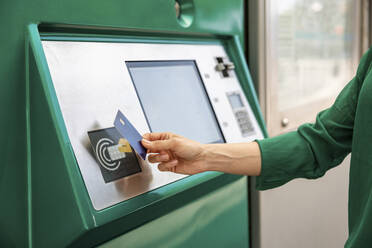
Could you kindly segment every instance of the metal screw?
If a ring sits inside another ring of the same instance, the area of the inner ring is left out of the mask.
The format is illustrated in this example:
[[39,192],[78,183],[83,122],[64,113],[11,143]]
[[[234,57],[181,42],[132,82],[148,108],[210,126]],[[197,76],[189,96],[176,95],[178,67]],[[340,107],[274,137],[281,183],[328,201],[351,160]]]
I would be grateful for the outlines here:
[[288,126],[289,122],[289,119],[287,118],[283,118],[281,122],[282,127],[284,127]]

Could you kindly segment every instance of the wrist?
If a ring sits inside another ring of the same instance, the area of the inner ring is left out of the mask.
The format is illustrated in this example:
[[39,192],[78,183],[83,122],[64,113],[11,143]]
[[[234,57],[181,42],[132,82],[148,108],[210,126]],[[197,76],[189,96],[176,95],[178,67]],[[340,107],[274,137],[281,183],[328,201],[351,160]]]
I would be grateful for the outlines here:
[[202,159],[204,166],[205,171],[220,171],[218,160],[218,155],[216,150],[217,146],[216,144],[204,144],[202,150]]

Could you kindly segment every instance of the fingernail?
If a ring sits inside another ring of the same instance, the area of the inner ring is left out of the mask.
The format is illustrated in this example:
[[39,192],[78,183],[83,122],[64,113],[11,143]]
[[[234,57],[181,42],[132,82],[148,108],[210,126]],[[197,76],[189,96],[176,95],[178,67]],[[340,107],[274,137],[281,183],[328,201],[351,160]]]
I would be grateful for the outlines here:
[[162,155],[158,158],[163,161],[169,159],[169,156],[166,154]]
[[174,160],[168,163],[172,166],[173,166],[177,164],[178,162],[178,160]]
[[142,139],[143,142],[147,144],[151,144],[152,143],[148,140],[144,139]]

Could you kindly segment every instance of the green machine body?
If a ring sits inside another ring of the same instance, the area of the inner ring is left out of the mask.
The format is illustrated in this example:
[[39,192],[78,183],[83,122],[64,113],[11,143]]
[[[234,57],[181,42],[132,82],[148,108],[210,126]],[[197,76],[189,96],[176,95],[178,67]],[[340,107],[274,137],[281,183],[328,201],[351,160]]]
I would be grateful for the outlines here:
[[[231,142],[246,141],[267,136],[243,50],[243,0],[228,1],[190,0],[176,2],[171,0],[145,1],[27,1],[16,0],[5,4],[1,9],[2,28],[9,31],[0,41],[3,56],[0,60],[2,132],[3,142],[1,149],[4,160],[0,168],[0,195],[2,199],[0,215],[0,247],[199,247],[203,246],[226,247],[249,247],[249,220],[248,177],[209,172],[191,176],[176,176],[157,172],[156,167],[144,161],[132,151],[117,155],[109,152],[121,145],[111,126],[117,109],[122,110],[141,132],[173,129],[152,113],[166,113],[161,107],[162,101],[150,98],[154,83],[159,89],[164,77],[171,77],[170,83],[162,85],[163,89],[174,93],[163,97],[164,101],[176,101],[187,96],[172,113],[182,112],[184,121],[174,123],[175,129],[203,142]],[[134,168],[111,173],[131,159]],[[187,117],[199,112],[203,114],[191,121]],[[100,155],[99,143],[108,142]],[[182,89],[182,94],[177,95],[177,89]]]

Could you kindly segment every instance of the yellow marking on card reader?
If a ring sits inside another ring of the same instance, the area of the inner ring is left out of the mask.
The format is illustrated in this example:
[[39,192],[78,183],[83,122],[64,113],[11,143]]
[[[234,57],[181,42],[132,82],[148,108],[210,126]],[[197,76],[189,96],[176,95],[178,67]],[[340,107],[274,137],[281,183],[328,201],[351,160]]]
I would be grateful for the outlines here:
[[120,146],[119,145],[118,149],[120,152],[131,153],[132,151],[131,147],[129,143],[126,139],[122,138],[118,140],[120,141],[118,142]]

